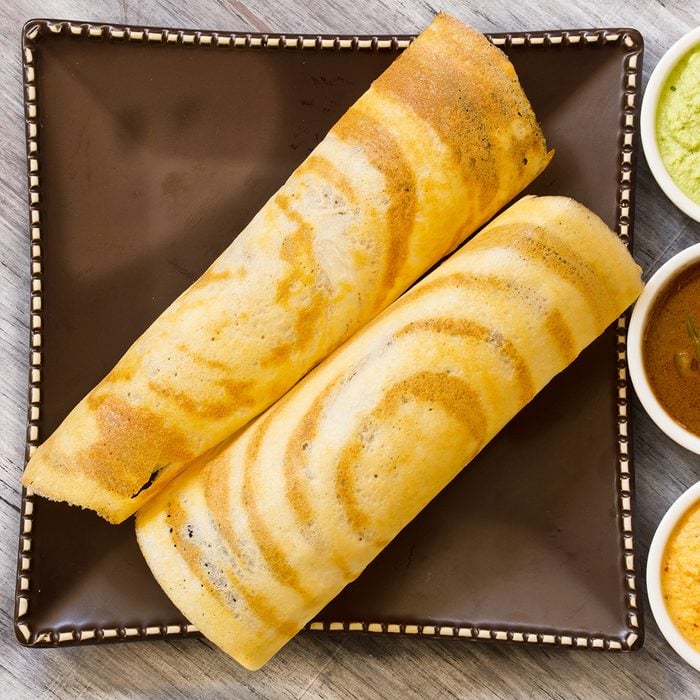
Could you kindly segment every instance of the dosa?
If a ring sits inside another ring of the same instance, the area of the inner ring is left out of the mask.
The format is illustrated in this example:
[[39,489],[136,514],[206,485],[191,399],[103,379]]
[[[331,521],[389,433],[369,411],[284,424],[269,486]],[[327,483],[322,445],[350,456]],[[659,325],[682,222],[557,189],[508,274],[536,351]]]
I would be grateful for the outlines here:
[[356,102],[208,271],[172,304],[134,344],[104,380],[88,394],[32,456],[22,482],[40,495],[90,508],[115,524],[125,519],[190,462],[242,427],[290,389],[301,377],[408,288],[417,278],[489,219],[535,177],[549,161],[544,139],[510,61],[478,32],[445,15],[440,15]]
[[199,461],[138,512],[136,522],[139,545],[155,577],[177,607],[206,636],[250,670],[264,663],[352,580],[486,444],[499,430],[633,302],[641,290],[640,270],[618,237],[596,216],[575,201],[560,197],[525,197],[498,217],[471,241],[354,336],[264,414],[208,458]]

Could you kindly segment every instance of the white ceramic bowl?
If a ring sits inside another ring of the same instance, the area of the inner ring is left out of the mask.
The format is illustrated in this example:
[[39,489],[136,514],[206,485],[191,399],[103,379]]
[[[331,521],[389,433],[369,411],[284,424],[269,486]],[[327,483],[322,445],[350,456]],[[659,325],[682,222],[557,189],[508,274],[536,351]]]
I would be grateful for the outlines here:
[[659,428],[677,443],[695,453],[700,454],[700,437],[685,429],[669,415],[656,398],[650,384],[644,367],[642,346],[648,320],[655,302],[670,280],[690,266],[700,262],[700,244],[696,244],[679,253],[661,266],[648,282],[636,304],[631,317],[627,341],[627,356],[630,376],[639,400],[649,415]]
[[656,134],[656,116],[660,93],[671,71],[682,57],[695,46],[700,44],[700,27],[697,27],[683,36],[664,54],[652,73],[644,94],[641,113],[640,127],[641,137],[645,155],[651,171],[660,187],[671,201],[681,210],[696,221],[700,221],[700,206],[683,193],[668,173],[660,154]]
[[679,496],[666,513],[657,528],[650,547],[647,563],[646,573],[648,598],[653,615],[661,632],[672,647],[683,659],[695,669],[700,670],[700,654],[680,633],[670,617],[663,599],[661,584],[661,573],[662,561],[666,545],[670,536],[681,517],[696,503],[700,500],[700,481]]

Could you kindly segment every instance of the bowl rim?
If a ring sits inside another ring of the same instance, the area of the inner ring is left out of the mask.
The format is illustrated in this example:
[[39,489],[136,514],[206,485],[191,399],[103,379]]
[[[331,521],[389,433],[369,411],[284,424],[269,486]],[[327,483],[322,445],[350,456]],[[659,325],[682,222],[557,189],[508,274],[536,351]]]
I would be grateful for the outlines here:
[[668,172],[660,154],[656,134],[656,121],[657,109],[661,91],[670,73],[680,60],[694,47],[700,44],[700,25],[685,34],[668,49],[657,64],[652,73],[643,96],[640,119],[640,134],[645,156],[654,177],[662,190],[675,206],[696,221],[700,221],[700,204],[696,203],[681,190]]
[[690,509],[700,501],[700,480],[679,496],[667,510],[656,529],[650,547],[647,562],[646,572],[647,594],[653,616],[661,632],[674,651],[686,661],[693,668],[700,671],[700,651],[696,650],[683,636],[676,627],[669,614],[663,599],[661,584],[661,569],[663,557],[668,540],[679,521]]
[[700,242],[687,248],[674,256],[661,266],[649,280],[634,307],[630,321],[627,340],[627,359],[630,377],[636,393],[643,407],[654,422],[665,434],[677,443],[696,454],[700,454],[700,437],[684,428],[666,411],[657,398],[650,384],[643,361],[643,342],[648,320],[656,301],[666,288],[669,281],[691,266],[700,262]]

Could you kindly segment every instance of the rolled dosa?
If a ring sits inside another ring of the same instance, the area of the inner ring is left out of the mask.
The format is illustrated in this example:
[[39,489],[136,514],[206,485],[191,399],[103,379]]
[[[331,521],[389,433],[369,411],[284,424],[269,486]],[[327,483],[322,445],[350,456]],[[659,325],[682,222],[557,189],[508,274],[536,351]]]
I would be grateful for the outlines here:
[[124,520],[188,463],[246,424],[294,385],[302,376],[410,286],[424,272],[492,216],[536,176],[549,161],[544,139],[510,61],[480,34],[446,15],[440,15],[358,100],[207,272],[169,307],[135,343],[102,382],[88,394],[30,460],[22,482],[40,495],[94,509],[112,523]]
[[641,291],[640,270],[616,235],[596,216],[575,201],[559,197],[528,197],[520,200],[316,368],[281,400],[208,459],[200,460],[137,513],[137,540],[153,574],[173,602],[204,635],[249,669],[258,668],[366,567],[379,552],[453,478],[520,409],[630,305]]

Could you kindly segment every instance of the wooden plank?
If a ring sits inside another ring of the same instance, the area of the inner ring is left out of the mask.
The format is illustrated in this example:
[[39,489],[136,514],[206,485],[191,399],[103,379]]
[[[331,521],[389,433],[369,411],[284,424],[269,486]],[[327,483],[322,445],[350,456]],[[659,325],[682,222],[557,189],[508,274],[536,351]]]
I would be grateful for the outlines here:
[[[21,648],[13,640],[11,612],[13,606],[20,475],[23,461],[27,376],[28,258],[19,40],[21,25],[30,17],[50,17],[115,22],[260,31],[351,33],[412,33],[420,30],[434,14],[433,6],[421,0],[330,0],[322,4],[299,0],[205,0],[189,3],[150,0],[111,2],[104,0],[0,0],[0,49],[5,59],[0,64],[0,228],[4,248],[0,264],[0,340],[3,346],[4,380],[0,386],[0,575],[0,670],[2,698],[60,697],[307,697],[700,697],[697,673],[685,666],[662,639],[647,609],[647,642],[641,652],[623,655],[567,652],[563,650],[393,638],[307,636],[293,640],[267,667],[252,675],[204,641],[191,640],[38,651]],[[665,49],[679,36],[697,24],[697,4],[681,0],[654,3],[638,0],[612,4],[601,0],[583,0],[555,5],[531,0],[473,3],[471,8],[456,0],[439,4],[441,9],[451,12],[484,31],[600,26],[634,26],[643,32],[646,43],[644,81]],[[700,478],[700,460],[670,442],[635,405],[639,551],[643,560],[654,530],[663,513],[679,493]],[[659,190],[641,158],[636,221],[636,255],[647,274],[680,249],[700,240],[700,225],[678,212]]]

